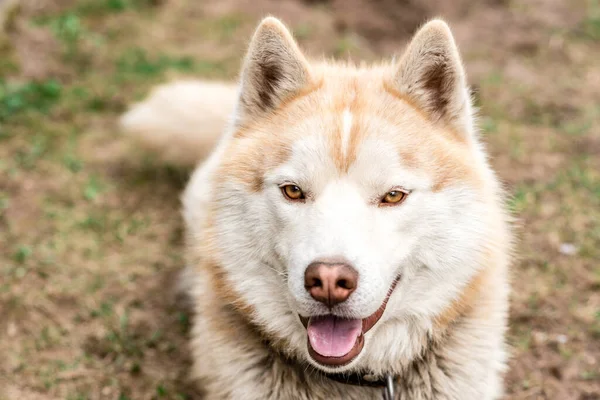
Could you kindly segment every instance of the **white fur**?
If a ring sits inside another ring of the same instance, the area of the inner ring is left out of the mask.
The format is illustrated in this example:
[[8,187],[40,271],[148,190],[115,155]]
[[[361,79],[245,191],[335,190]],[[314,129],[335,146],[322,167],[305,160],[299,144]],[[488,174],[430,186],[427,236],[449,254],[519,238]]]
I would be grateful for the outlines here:
[[[497,399],[502,393],[501,373],[505,363],[504,337],[508,290],[509,234],[500,198],[500,188],[474,133],[471,102],[457,95],[465,104],[456,108],[450,124],[462,126],[472,157],[472,170],[485,181],[483,189],[466,181],[435,189],[432,171],[406,161],[397,152],[393,141],[394,135],[437,134],[433,126],[429,132],[414,132],[409,115],[403,123],[392,124],[378,114],[362,113],[361,120],[368,129],[348,170],[341,175],[330,151],[330,142],[324,132],[332,118],[325,110],[286,126],[287,136],[300,138],[292,142],[290,157],[266,174],[260,191],[250,191],[232,176],[216,174],[235,138],[233,124],[227,126],[220,142],[207,160],[195,171],[182,198],[189,239],[190,263],[201,263],[207,226],[218,250],[219,266],[236,293],[253,312],[242,317],[222,311],[223,324],[238,323],[245,334],[234,340],[215,328],[216,321],[205,315],[221,302],[212,292],[206,270],[197,269],[192,292],[198,314],[192,335],[196,376],[203,379],[211,398],[278,398],[276,392],[303,399],[347,398],[354,399],[373,397],[376,391],[315,380],[307,387],[285,363],[260,368],[272,354],[261,342],[262,333],[285,344],[284,355],[327,372],[370,370],[376,374],[392,373],[407,377],[398,387],[401,398],[432,399],[432,392],[445,399]],[[346,366],[334,368],[316,364],[308,354],[306,330],[298,317],[325,314],[330,311],[307,294],[303,279],[306,266],[322,257],[345,257],[359,273],[359,286],[348,300],[331,309],[335,315],[365,319],[379,308],[396,276],[402,276],[380,321],[365,336],[365,347],[358,357]],[[465,290],[467,285],[492,262],[494,266],[486,276],[489,291],[479,294],[471,312],[454,323],[443,347],[432,351],[427,341],[436,335],[436,320]],[[145,126],[161,116],[161,102],[150,100],[124,119],[126,126]],[[347,156],[355,116],[346,108],[340,116],[342,153]],[[399,187],[411,193],[400,206],[379,208],[378,201],[389,191]],[[292,183],[301,187],[307,196],[305,203],[292,203],[282,196],[279,186]],[[232,96],[215,109],[233,108],[233,89],[221,86],[223,93],[214,98]],[[239,106],[230,121],[247,120],[248,110]],[[244,326],[249,321],[260,328],[261,335]],[[207,122],[225,125],[225,119],[220,116]],[[425,363],[424,371],[411,372],[419,362]],[[437,21],[431,29],[444,33]],[[184,107],[189,97],[178,98]],[[194,97],[202,97],[195,85]],[[168,93],[187,93],[179,88]],[[260,107],[258,94],[252,100]],[[406,75],[419,73],[411,69]]]

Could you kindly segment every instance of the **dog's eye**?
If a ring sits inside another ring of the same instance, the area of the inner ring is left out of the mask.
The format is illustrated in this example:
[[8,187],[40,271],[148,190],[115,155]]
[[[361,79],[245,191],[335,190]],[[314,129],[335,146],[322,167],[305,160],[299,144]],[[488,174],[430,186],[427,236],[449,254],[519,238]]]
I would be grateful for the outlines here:
[[303,192],[301,188],[296,185],[286,185],[281,187],[282,192],[286,198],[293,201],[297,201],[305,199],[304,193]]
[[382,199],[380,203],[381,206],[390,206],[397,205],[403,202],[408,195],[408,193],[400,190],[393,190],[389,192],[382,198]]

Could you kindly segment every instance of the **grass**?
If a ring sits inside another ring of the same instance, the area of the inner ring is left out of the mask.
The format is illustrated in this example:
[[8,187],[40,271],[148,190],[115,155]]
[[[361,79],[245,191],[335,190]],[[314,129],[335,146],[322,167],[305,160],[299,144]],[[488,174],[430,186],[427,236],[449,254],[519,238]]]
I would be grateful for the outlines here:
[[358,44],[355,37],[351,35],[347,34],[337,40],[334,47],[333,52],[334,56],[338,58],[346,58],[355,53],[359,49]]
[[238,13],[227,13],[213,19],[203,20],[198,26],[200,33],[203,37],[207,37],[220,43],[231,41],[234,37],[235,33],[245,26],[254,22]]
[[[64,73],[59,77],[27,80],[6,78],[0,81],[0,129],[2,178],[0,182],[0,240],[9,251],[0,268],[0,303],[11,306],[2,308],[2,316],[18,325],[19,345],[9,350],[17,358],[7,365],[0,361],[0,375],[19,374],[28,389],[70,398],[90,398],[94,392],[113,388],[119,398],[138,398],[139,389],[154,386],[153,395],[159,398],[185,398],[189,394],[179,392],[178,376],[156,376],[145,370],[148,362],[164,365],[157,357],[176,358],[180,364],[186,355],[179,350],[174,352],[172,342],[184,343],[185,333],[178,330],[163,335],[162,326],[170,320],[177,326],[181,317],[171,317],[167,310],[147,319],[148,299],[140,298],[138,290],[125,289],[152,273],[165,277],[163,270],[177,267],[183,263],[177,247],[168,239],[165,246],[148,244],[165,236],[178,242],[179,223],[176,213],[165,221],[162,210],[153,216],[143,211],[145,202],[155,203],[156,189],[170,193],[180,187],[180,177],[154,170],[144,175],[142,164],[122,165],[118,158],[103,164],[96,159],[97,152],[114,142],[114,136],[90,133],[90,121],[111,121],[137,93],[143,93],[155,82],[163,81],[170,72],[191,73],[196,69],[213,68],[223,62],[162,53],[151,46],[132,45],[107,30],[97,29],[98,10],[107,18],[122,16],[148,6],[143,1],[108,1],[88,3],[53,14],[32,17],[31,23],[55,37],[60,47],[59,55]],[[101,371],[106,369],[124,375],[112,381],[90,374],[81,382],[61,378],[70,370]],[[159,206],[165,210],[177,208],[175,199]],[[100,57],[94,53],[116,45],[116,50]],[[59,354],[59,359],[43,362],[44,354]],[[128,291],[131,305],[124,308],[122,295]],[[149,348],[161,354],[153,358],[147,355]],[[156,294],[162,285],[156,281],[151,288]],[[76,331],[76,326],[84,326],[88,333]],[[97,71],[93,65],[103,65],[102,74]],[[136,187],[133,195],[123,188]],[[162,254],[148,258],[144,253]],[[85,347],[95,339],[97,346]],[[18,73],[18,67],[5,69]],[[119,253],[129,254],[120,260]]]
[[10,84],[4,81],[0,81],[0,123],[5,122],[10,118],[20,113],[30,110],[42,113],[47,113],[53,105],[60,101],[62,85],[57,81],[53,79],[40,82],[29,82],[22,84]]
[[586,16],[583,23],[583,31],[588,38],[592,40],[596,40],[600,39],[600,2],[597,0],[588,0],[588,7],[587,11]]

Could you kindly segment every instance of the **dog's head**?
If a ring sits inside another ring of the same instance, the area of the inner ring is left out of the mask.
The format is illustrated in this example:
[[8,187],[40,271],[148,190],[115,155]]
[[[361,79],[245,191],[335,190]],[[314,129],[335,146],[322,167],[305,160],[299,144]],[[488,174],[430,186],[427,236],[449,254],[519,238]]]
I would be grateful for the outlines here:
[[432,330],[449,315],[489,254],[494,230],[496,183],[474,134],[472,107],[460,58],[448,26],[440,20],[430,21],[417,33],[400,60],[370,68],[341,64],[310,65],[284,26],[272,17],[263,21],[252,39],[241,76],[240,97],[233,123],[234,127],[214,178],[214,243],[229,285],[267,336],[284,341],[286,349],[324,371],[341,371],[366,366],[387,365],[401,354],[409,354],[402,337],[410,336],[410,320]]

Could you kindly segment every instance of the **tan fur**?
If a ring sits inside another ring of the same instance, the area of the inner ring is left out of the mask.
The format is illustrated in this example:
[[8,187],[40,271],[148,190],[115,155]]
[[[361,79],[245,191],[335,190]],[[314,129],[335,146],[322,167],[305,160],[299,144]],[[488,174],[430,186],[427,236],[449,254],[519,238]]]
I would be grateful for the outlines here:
[[[242,142],[232,144],[228,151],[222,168],[239,177],[241,182],[249,183],[249,190],[255,190],[260,187],[258,183],[266,171],[282,163],[289,153],[290,145],[299,137],[288,133],[287,127],[312,115],[312,104],[320,103],[319,113],[330,121],[327,125],[333,128],[325,132],[330,144],[330,154],[341,172],[346,172],[354,160],[357,150],[365,136],[369,123],[368,116],[374,113],[395,125],[406,124],[411,130],[405,135],[392,138],[396,143],[398,152],[408,165],[425,169],[436,176],[435,187],[437,191],[454,182],[468,178],[478,180],[471,168],[473,160],[463,138],[457,138],[452,129],[448,130],[432,124],[424,110],[414,109],[414,105],[407,101],[400,101],[389,95],[384,79],[388,66],[371,69],[358,70],[352,65],[332,67],[328,65],[314,65],[311,72],[325,84],[294,99],[294,110],[286,106],[273,111],[267,121],[261,121],[260,128],[253,124],[243,127],[236,131],[236,137],[245,136],[244,132],[253,132],[253,136]],[[354,117],[347,154],[341,152],[341,121],[339,116],[343,109],[349,109]],[[367,83],[379,80],[383,84],[374,87]],[[325,103],[320,102],[323,97],[329,100]],[[430,132],[420,136],[419,132]],[[437,165],[445,165],[441,170]]]
[[462,290],[460,294],[441,314],[437,316],[435,322],[436,326],[436,330],[440,335],[444,334],[451,324],[458,320],[470,312],[478,301],[486,295],[484,291],[494,285],[493,279],[494,279],[493,273],[497,266],[494,262],[490,262],[489,265],[482,269]]
[[[364,196],[355,207],[380,219],[372,210],[390,187],[374,182],[401,167],[404,175],[416,176],[415,191],[439,207],[410,229],[463,213],[460,204],[475,212],[455,221],[465,229],[453,230],[452,221],[438,226],[440,233],[451,237],[422,239],[445,247],[414,255],[432,264],[418,265],[403,258],[402,278],[380,322],[365,336],[367,344],[361,358],[349,368],[397,376],[396,399],[432,400],[437,399],[491,400],[501,397],[505,358],[504,337],[506,322],[511,237],[502,201],[502,190],[488,164],[476,134],[466,80],[456,45],[445,22],[430,21],[418,32],[399,62],[359,68],[351,64],[309,64],[284,26],[272,17],[262,23],[253,38],[243,67],[236,111],[229,126],[221,116],[213,117],[207,126],[220,125],[225,130],[219,145],[201,168],[196,171],[183,197],[188,236],[187,259],[195,281],[189,285],[196,310],[192,339],[194,374],[210,399],[352,399],[379,398],[381,390],[340,384],[324,377],[306,355],[306,334],[295,308],[302,294],[293,293],[290,254],[281,238],[288,232],[288,224],[311,224],[314,220],[298,221],[292,217],[318,201],[323,188],[307,186],[306,208],[286,214],[280,210],[275,223],[267,224],[280,206],[267,195],[277,196],[273,174],[310,147],[311,162],[295,169],[321,168],[315,175],[331,184],[348,181],[353,174],[369,175],[368,182],[360,182],[360,190],[335,193],[334,209],[350,204],[357,191]],[[198,135],[195,153],[202,154],[217,141],[212,127],[206,136]],[[147,127],[145,118],[133,118],[136,108],[128,126],[140,131]],[[156,110],[156,95],[136,109]],[[389,159],[365,159],[365,154],[390,154]],[[444,291],[427,292],[429,281]],[[312,234],[335,229],[317,225]],[[358,219],[359,211],[354,211],[357,227],[370,223]],[[374,177],[370,163],[383,169]],[[156,130],[150,130],[148,140],[156,142]],[[222,108],[232,108],[233,99],[227,98]],[[343,222],[340,238],[349,230]],[[194,157],[192,151],[176,158]],[[174,137],[165,130],[159,137]],[[222,95],[233,96],[227,86]],[[318,217],[330,217],[324,210]],[[299,242],[310,235],[298,235]],[[470,256],[463,260],[463,248]],[[383,234],[373,229],[371,236]],[[452,257],[461,259],[457,266]]]

